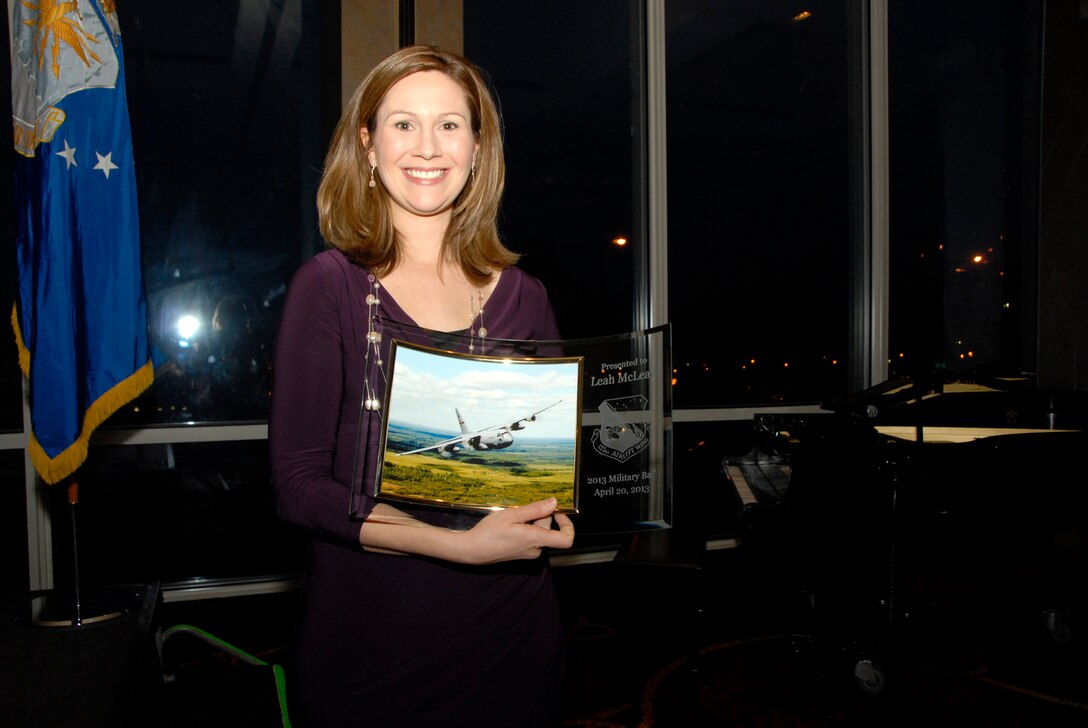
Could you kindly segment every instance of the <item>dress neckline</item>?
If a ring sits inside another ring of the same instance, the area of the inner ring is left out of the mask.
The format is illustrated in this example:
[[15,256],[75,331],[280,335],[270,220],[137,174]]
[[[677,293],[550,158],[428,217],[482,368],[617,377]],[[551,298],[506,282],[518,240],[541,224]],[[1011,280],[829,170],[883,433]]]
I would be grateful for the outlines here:
[[[380,307],[385,308],[387,313],[393,320],[412,325],[419,329],[432,330],[421,326],[410,316],[404,311],[388,289],[383,284],[380,296]],[[484,303],[485,308],[495,300],[510,276],[505,275],[505,269],[498,272],[499,278],[491,294]],[[465,333],[467,329],[462,327],[461,329],[445,331],[439,330],[434,330],[440,333],[456,335]],[[364,270],[367,275],[370,270]]]

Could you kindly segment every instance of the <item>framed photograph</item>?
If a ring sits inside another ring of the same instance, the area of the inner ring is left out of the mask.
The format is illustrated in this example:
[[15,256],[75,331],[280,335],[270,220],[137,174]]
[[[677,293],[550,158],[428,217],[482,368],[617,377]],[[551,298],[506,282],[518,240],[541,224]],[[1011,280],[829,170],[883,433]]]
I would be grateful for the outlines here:
[[522,505],[555,496],[560,512],[577,513],[583,357],[523,358],[460,354],[392,340],[376,493],[379,498],[458,508],[493,510]]

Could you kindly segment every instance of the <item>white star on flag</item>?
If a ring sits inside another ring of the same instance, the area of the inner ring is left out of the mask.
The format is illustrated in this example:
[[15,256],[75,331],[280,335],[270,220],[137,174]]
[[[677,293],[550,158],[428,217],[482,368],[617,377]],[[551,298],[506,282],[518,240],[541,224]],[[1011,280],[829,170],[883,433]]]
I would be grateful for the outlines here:
[[113,164],[111,159],[112,151],[103,156],[96,151],[95,153],[98,159],[98,164],[95,165],[94,169],[102,171],[106,178],[108,179],[111,170],[118,169],[117,165]]
[[66,160],[66,169],[70,169],[73,166],[78,166],[75,157],[76,148],[70,147],[67,138],[64,141],[64,151],[56,152],[56,156],[60,156]]

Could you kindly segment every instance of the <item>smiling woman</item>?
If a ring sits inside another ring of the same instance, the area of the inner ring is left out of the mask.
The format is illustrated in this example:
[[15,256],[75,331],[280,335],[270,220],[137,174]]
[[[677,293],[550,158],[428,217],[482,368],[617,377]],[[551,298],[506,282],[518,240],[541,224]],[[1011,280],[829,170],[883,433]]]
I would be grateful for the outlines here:
[[479,146],[471,129],[471,114],[460,86],[443,73],[434,70],[409,75],[393,86],[379,108],[372,135],[368,128],[360,129],[360,140],[368,149],[373,183],[375,171],[394,202],[392,209],[394,227],[410,242],[408,231],[419,225],[448,224],[454,202],[467,183],[471,171],[474,175],[475,157]]
[[[336,250],[323,252],[301,266],[288,292],[277,342],[269,434],[273,481],[280,516],[312,533],[304,584],[294,703],[310,725],[550,725],[555,714],[561,657],[561,624],[543,549],[570,547],[574,526],[552,496],[469,519],[464,530],[431,525],[364,492],[354,509],[357,444],[363,473],[373,472],[380,454],[381,390],[389,373],[392,333],[401,327],[426,344],[433,334],[420,328],[467,332],[465,352],[486,337],[547,340],[560,338],[546,292],[540,282],[511,265],[518,259],[498,239],[495,220],[505,177],[497,111],[476,67],[460,56],[417,45],[397,51],[366,76],[346,108],[331,144],[318,197],[321,231]],[[482,478],[498,476],[480,468]]]

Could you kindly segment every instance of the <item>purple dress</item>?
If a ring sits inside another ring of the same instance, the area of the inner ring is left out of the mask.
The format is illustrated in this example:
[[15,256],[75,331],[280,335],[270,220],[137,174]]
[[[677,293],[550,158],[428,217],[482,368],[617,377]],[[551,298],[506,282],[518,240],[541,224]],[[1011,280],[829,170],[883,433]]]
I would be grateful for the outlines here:
[[[321,253],[302,265],[291,283],[277,339],[270,430],[272,479],[279,516],[310,532],[295,666],[286,674],[292,720],[309,727],[506,726],[521,728],[554,724],[561,664],[561,622],[545,558],[473,568],[421,557],[366,553],[358,544],[360,521],[349,518],[349,490],[361,402],[368,321],[368,274],[336,250]],[[556,323],[543,284],[515,267],[504,270],[485,308],[488,337],[510,339],[558,339]],[[384,318],[412,323],[384,288],[378,313]]]

